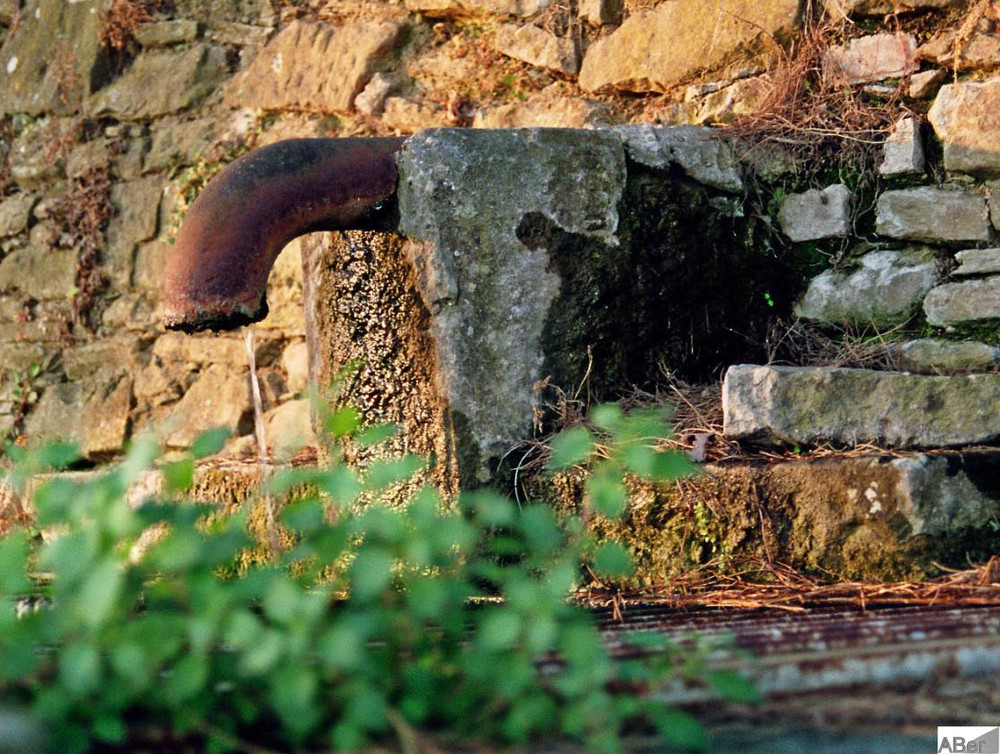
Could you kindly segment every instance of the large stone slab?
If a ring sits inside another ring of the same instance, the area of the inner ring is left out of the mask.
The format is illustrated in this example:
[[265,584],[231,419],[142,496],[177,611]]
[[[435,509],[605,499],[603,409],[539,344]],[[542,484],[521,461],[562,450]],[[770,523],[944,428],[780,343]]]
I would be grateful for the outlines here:
[[735,439],[800,444],[828,442],[848,446],[870,442],[884,446],[907,448],[950,447],[991,442],[1000,437],[1000,374],[933,376],[846,368],[737,365],[729,368],[723,384],[724,434]]
[[959,265],[952,273],[958,277],[964,277],[1000,273],[1000,248],[967,249],[957,252],[955,258]]
[[926,163],[921,134],[920,124],[913,118],[900,119],[894,126],[884,145],[884,158],[879,168],[880,174],[887,176],[897,176],[923,173]]
[[798,20],[799,4],[796,0],[674,0],[634,14],[611,34],[597,41],[588,49],[581,68],[579,82],[584,91],[593,91],[608,86],[631,91],[664,91],[692,76],[697,71],[719,65],[738,48],[790,30]]
[[286,27],[269,42],[246,70],[236,75],[225,89],[225,99],[230,106],[277,110],[291,109],[316,112],[347,112],[379,65],[400,43],[407,24],[401,21],[360,22],[339,27],[316,22],[296,21]]
[[928,114],[928,118],[943,146],[945,169],[953,171],[976,173],[997,173],[1000,169],[1000,151],[997,147],[1000,142],[1000,77],[980,82],[969,81],[946,85],[941,88]]
[[106,81],[110,74],[108,63],[99,41],[99,10],[103,4],[97,0],[29,0],[21,11],[16,29],[8,35],[0,51],[0,115],[21,112],[36,115],[45,112],[68,114],[78,110],[83,100]]
[[987,203],[984,198],[965,190],[930,187],[885,191],[878,199],[876,221],[876,232],[880,235],[892,238],[937,242],[987,241],[991,237]]
[[929,324],[937,326],[946,326],[1000,318],[1000,275],[986,278],[961,282],[946,283],[931,290],[924,301],[924,310]]
[[196,44],[182,50],[164,49],[152,49],[141,53],[121,77],[92,97],[87,108],[92,116],[111,116],[124,120],[136,120],[156,117],[181,111],[193,105],[213,90],[229,72],[224,48],[205,44]]
[[899,368],[908,371],[923,374],[952,374],[966,372],[984,372],[993,370],[1000,361],[1000,349],[984,343],[968,341],[952,341],[930,338],[905,342],[900,346],[896,355]]
[[849,272],[828,270],[811,280],[805,293],[794,309],[796,316],[811,320],[840,325],[861,325],[892,326],[906,321],[919,306],[924,297],[937,281],[938,265],[929,250],[887,251],[869,252],[860,259],[860,268]]

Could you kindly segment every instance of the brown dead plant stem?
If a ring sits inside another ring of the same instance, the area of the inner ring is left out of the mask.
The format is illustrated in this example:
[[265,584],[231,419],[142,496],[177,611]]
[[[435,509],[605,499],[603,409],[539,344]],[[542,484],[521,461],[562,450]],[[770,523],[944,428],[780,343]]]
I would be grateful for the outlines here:
[[100,35],[101,45],[120,69],[126,61],[129,49],[134,42],[134,33],[140,25],[151,22],[161,15],[171,12],[174,6],[173,0],[112,0],[101,14]]

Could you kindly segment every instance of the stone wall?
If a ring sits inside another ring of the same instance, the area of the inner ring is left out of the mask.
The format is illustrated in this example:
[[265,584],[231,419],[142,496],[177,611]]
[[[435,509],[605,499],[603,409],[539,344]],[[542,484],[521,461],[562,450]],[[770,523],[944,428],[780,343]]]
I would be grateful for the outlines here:
[[[0,432],[23,443],[51,436],[73,437],[96,462],[117,455],[129,437],[148,427],[160,427],[170,447],[184,448],[202,427],[223,423],[245,438],[250,428],[245,347],[240,335],[185,337],[163,332],[157,314],[160,270],[182,210],[210,174],[246,148],[293,136],[406,134],[437,126],[598,128],[626,123],[723,124],[766,106],[783,46],[804,33],[799,0],[672,0],[668,2],[605,0],[480,2],[476,0],[359,1],[187,0],[159,4],[132,0],[0,0]],[[720,164],[697,131],[635,132],[619,212],[626,232],[684,247],[683,265],[698,253],[699,242],[666,211],[637,219],[634,208],[656,200],[666,176],[682,176],[685,203],[750,234],[731,247],[777,250],[773,267],[734,268],[757,322],[775,294],[795,293],[794,269],[783,256],[858,237],[879,246],[865,255],[850,253],[811,283],[796,312],[832,324],[875,322],[885,327],[923,310],[927,326],[955,340],[997,313],[992,273],[1000,269],[991,246],[1000,205],[991,193],[995,173],[993,80],[963,81],[1000,65],[995,23],[988,14],[966,29],[963,0],[912,0],[902,23],[932,32],[894,33],[887,2],[829,0],[828,14],[854,20],[824,56],[824,76],[867,97],[885,96],[886,80],[915,117],[901,122],[889,139],[870,231],[858,209],[872,199],[842,185],[795,186],[770,224],[735,220],[774,201],[773,186],[795,184],[786,174],[762,189],[743,181],[750,162]],[[292,426],[305,433],[305,352],[300,250],[295,243],[280,258],[269,289],[270,317],[255,329],[257,357],[273,428]],[[740,353],[732,343],[746,339],[712,308],[687,307],[645,340],[656,347],[622,368],[639,375],[665,353],[700,378],[709,379]],[[656,276],[640,274],[649,259],[636,259],[638,293],[673,275],[662,254]],[[137,26],[114,27],[121,8],[153,11]],[[587,364],[580,356],[556,376],[565,383],[579,378]],[[552,229],[528,225],[522,231],[552,245]],[[941,88],[944,71],[959,70],[959,81]],[[732,281],[716,270],[715,289],[722,292]],[[991,339],[976,351],[995,361]],[[921,114],[934,97],[928,130]],[[750,193],[773,192],[754,205]],[[610,354],[615,336],[603,333]]]

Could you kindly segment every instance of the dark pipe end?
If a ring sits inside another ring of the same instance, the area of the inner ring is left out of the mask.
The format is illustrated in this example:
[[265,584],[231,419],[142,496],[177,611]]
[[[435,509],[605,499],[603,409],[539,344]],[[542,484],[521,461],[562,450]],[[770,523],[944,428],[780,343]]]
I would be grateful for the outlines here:
[[404,140],[397,138],[348,138],[340,139],[292,139],[251,151],[222,170],[211,180],[192,205],[182,225],[167,264],[163,292],[163,322],[168,329],[192,333],[202,330],[229,330],[264,319],[268,312],[265,294],[268,275],[279,252],[293,238],[313,231],[382,228],[393,218],[397,176],[395,157]]

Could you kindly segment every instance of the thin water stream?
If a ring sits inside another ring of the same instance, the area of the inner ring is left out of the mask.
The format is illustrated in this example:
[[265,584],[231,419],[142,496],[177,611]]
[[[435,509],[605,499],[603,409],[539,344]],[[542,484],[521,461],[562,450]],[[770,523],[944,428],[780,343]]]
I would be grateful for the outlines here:
[[260,471],[260,480],[265,510],[265,520],[267,532],[267,539],[271,556],[276,557],[280,549],[272,499],[266,484],[272,470],[267,450],[267,444],[265,428],[263,418],[263,407],[255,360],[254,331],[250,326],[244,329],[244,338],[248,360],[251,394],[254,410],[255,435],[257,440]]

